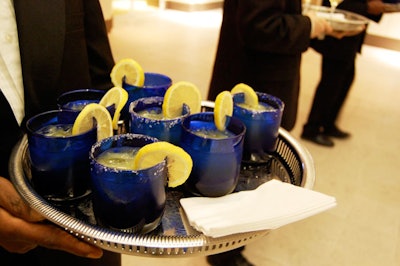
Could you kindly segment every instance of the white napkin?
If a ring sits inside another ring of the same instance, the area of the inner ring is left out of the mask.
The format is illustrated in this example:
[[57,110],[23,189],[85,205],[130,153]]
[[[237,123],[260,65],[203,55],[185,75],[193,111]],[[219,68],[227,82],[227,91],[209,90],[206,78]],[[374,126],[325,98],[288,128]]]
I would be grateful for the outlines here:
[[256,190],[245,191],[234,193],[221,197],[214,198],[200,197],[182,198],[180,202],[188,218],[190,225],[207,236],[214,237],[219,237],[237,233],[269,229],[275,229],[282,226],[308,217],[327,210],[337,205],[334,197],[287,183],[276,180],[272,180],[261,185]]

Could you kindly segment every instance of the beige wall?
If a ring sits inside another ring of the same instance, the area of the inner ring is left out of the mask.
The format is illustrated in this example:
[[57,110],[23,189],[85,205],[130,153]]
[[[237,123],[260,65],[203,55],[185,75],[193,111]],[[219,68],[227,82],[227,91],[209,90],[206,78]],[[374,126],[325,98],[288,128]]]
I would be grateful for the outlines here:
[[369,27],[368,28],[368,33],[371,34],[386,37],[388,38],[400,40],[400,12],[396,12],[398,13],[388,13],[384,14],[380,22],[378,23],[373,23],[375,22],[370,23]]
[[109,33],[112,27],[113,19],[113,17],[112,0],[99,0],[100,3],[102,8],[104,18],[106,23],[107,30]]
[[110,20],[112,17],[112,0],[99,0],[102,8],[103,13],[105,20]]

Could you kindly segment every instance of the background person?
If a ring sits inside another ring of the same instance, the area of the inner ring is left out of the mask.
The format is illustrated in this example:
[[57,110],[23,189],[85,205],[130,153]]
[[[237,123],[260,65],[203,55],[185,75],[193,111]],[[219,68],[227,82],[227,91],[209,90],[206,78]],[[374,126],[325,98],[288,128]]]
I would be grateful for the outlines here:
[[[348,36],[341,39],[333,38],[327,35],[323,40],[315,39],[312,41],[311,45],[316,51],[322,55],[322,63],[321,78],[317,87],[310,112],[306,123],[303,128],[302,138],[323,146],[331,147],[335,145],[331,138],[345,139],[350,137],[350,133],[340,130],[337,125],[337,121],[355,76],[355,62],[357,54],[361,52],[361,48],[366,34],[366,29],[360,33],[353,36]],[[377,22],[381,19],[382,13],[391,5],[386,5],[380,0],[345,0],[336,8],[357,13]],[[323,6],[330,6],[329,1],[323,0]]]
[[271,94],[281,99],[285,104],[285,109],[282,120],[282,126],[289,131],[293,128],[296,120],[299,91],[301,55],[308,49],[311,38],[333,33],[330,25],[324,20],[311,13],[306,16],[302,15],[302,7],[301,0],[271,0],[267,1],[247,0],[226,0],[223,6],[223,19],[220,31],[219,41],[211,81],[208,96],[208,100],[215,100],[218,93],[224,90],[231,90],[237,83],[244,83],[250,86],[255,90]]
[[[334,34],[329,24],[324,20],[311,13],[303,16],[301,0],[270,0],[266,1],[252,0],[224,0],[223,17],[215,61],[208,96],[208,100],[214,100],[219,93],[224,90],[230,91],[237,83],[245,83],[257,91],[268,93],[281,99],[285,104],[281,126],[290,131],[294,127],[296,119],[299,93],[301,56],[308,48],[312,38],[328,34]],[[207,260],[212,266],[225,265],[233,266],[238,265],[244,266],[251,265],[241,254],[242,248],[219,254],[208,256]]]

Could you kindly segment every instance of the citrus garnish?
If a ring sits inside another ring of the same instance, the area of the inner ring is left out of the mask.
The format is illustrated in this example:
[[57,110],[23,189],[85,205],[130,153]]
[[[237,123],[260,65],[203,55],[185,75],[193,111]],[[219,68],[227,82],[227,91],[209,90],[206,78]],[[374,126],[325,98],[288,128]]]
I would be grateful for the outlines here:
[[256,108],[258,105],[258,97],[255,91],[249,86],[243,83],[238,83],[240,84],[235,85],[233,89],[231,91],[232,94],[243,93],[244,95],[244,104],[249,106],[251,108]]
[[227,122],[227,117],[231,117],[233,113],[233,101],[232,94],[228,91],[221,91],[217,96],[215,101],[214,114],[214,122],[217,129],[221,131],[225,131]]
[[106,93],[102,98],[99,103],[101,105],[105,107],[106,107],[110,106],[114,104],[115,108],[115,112],[113,117],[112,120],[113,129],[116,130],[118,129],[118,123],[120,115],[120,113],[123,107],[124,107],[128,100],[128,92],[124,89],[121,87],[114,87],[109,90]]
[[141,169],[145,169],[153,166],[165,160],[166,160],[168,180],[168,187],[176,187],[183,184],[186,181],[190,174],[193,166],[193,162],[189,154],[184,151],[183,149],[168,142],[161,141],[148,144],[140,148],[135,157],[134,162],[134,169],[140,170]]
[[141,87],[144,85],[144,73],[143,69],[139,63],[134,60],[129,58],[125,58],[117,62],[114,66],[110,74],[111,80],[114,85],[118,87],[122,87],[124,76],[125,78],[125,83],[136,86]]
[[178,117],[182,115],[183,104],[185,104],[189,107],[191,115],[192,114],[200,112],[201,108],[201,94],[197,86],[189,82],[183,81],[175,83],[168,88],[164,96],[164,99],[162,107],[163,114],[165,118],[174,118]]
[[103,106],[99,104],[95,103],[91,103],[86,105],[82,111],[78,115],[73,125],[72,130],[72,135],[76,135],[91,130],[97,124],[97,140],[101,140],[105,138],[113,136],[113,132],[112,121],[109,111]]

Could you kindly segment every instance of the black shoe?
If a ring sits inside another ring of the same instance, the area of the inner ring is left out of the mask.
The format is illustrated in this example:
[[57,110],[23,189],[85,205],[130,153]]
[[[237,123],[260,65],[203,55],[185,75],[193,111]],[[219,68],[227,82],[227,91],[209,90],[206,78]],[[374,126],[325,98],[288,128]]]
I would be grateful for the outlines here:
[[207,262],[212,266],[255,266],[247,260],[241,253],[237,253],[232,256],[228,257],[222,256],[218,256],[218,254],[209,256],[207,258]]
[[332,147],[334,146],[334,142],[327,136],[321,133],[311,134],[305,134],[304,132],[301,136],[302,139],[308,140],[317,144],[320,145],[328,147]]
[[346,132],[343,131],[339,129],[335,126],[332,127],[323,129],[325,130],[323,132],[324,135],[340,139],[345,139],[350,137],[350,133]]

